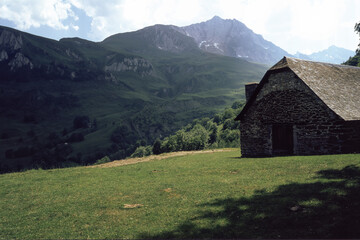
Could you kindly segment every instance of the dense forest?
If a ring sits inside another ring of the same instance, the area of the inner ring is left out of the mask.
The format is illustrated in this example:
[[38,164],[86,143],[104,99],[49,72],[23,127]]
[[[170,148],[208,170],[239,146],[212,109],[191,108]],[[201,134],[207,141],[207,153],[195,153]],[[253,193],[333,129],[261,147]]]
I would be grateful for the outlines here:
[[143,146],[139,146],[131,156],[132,157],[141,157],[153,154],[159,154],[167,152],[184,151],[209,149],[231,147],[240,147],[240,141],[239,122],[234,121],[234,119],[240,112],[245,103],[237,101],[232,104],[231,108],[227,108],[221,113],[215,114],[214,118],[205,118],[195,119],[192,123],[187,125],[179,130],[174,134],[164,138],[163,140],[156,139],[153,145]]
[[[141,157],[153,154],[158,154],[166,152],[196,150],[212,148],[239,147],[240,142],[239,123],[234,121],[234,119],[244,106],[244,102],[235,101],[230,108],[226,108],[222,113],[217,113],[212,117],[198,118],[179,130],[175,134],[161,138],[157,138],[154,143],[149,145],[146,140],[138,140],[135,132],[125,125],[118,126],[111,134],[111,146],[103,151],[99,151],[94,155],[85,157],[81,154],[74,151],[73,146],[74,143],[82,142],[86,136],[97,131],[98,127],[98,122],[96,118],[92,119],[88,116],[84,115],[78,116],[73,119],[72,125],[59,132],[53,132],[49,134],[45,141],[38,139],[36,132],[30,130],[25,134],[34,143],[29,146],[8,149],[5,154],[7,159],[31,158],[26,168],[20,165],[12,169],[6,165],[0,165],[1,173],[23,170],[33,168],[41,168],[45,169],[52,168],[66,167],[106,162],[126,158],[127,156],[136,157]],[[18,138],[20,144],[25,139]],[[2,138],[7,138],[4,133]],[[26,121],[33,121],[30,118]]]
[[[93,164],[98,160],[106,156],[112,160],[128,158],[140,146],[152,145],[157,138],[163,140],[197,118],[211,117],[237,100],[244,99],[244,83],[259,80],[266,70],[267,66],[240,59],[208,53],[199,49],[194,41],[169,27],[152,27],[137,31],[133,33],[117,35],[99,43],[77,38],[66,38],[58,41],[44,38],[9,28],[0,26],[0,71],[2,75],[0,82],[0,172],[20,171],[33,168],[52,168]],[[157,47],[170,42],[178,52]]]

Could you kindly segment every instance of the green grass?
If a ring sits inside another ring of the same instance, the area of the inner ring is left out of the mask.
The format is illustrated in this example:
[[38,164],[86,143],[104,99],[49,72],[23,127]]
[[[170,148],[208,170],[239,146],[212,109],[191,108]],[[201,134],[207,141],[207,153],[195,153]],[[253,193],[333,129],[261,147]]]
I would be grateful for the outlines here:
[[[153,238],[359,238],[360,196],[360,154],[343,155],[242,159],[238,150],[227,152],[191,155],[110,168],[87,168],[81,167],[65,169],[43,170],[33,170],[20,173],[4,174],[0,176],[0,239],[56,239]],[[141,204],[134,208],[126,208],[126,204]],[[289,209],[297,205],[301,210],[293,211]]]

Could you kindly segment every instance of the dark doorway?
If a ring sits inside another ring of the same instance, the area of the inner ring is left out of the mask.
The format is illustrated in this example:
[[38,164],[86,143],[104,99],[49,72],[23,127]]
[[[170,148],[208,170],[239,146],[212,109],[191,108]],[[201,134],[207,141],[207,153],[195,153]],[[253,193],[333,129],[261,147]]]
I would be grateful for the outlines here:
[[273,125],[272,128],[272,134],[273,154],[276,155],[292,155],[293,153],[293,126],[291,125]]

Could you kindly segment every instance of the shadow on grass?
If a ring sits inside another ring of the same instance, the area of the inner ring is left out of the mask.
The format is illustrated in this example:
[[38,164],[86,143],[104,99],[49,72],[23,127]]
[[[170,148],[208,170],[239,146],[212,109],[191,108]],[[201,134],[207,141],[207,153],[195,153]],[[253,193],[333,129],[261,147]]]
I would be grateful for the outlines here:
[[[181,224],[175,231],[163,232],[157,235],[142,235],[141,238],[259,238],[360,238],[360,168],[351,164],[341,170],[326,170],[318,172],[317,182],[305,184],[294,183],[280,186],[272,192],[259,191],[249,198],[224,198],[199,206],[199,216]],[[200,222],[211,223],[205,226],[199,226]],[[214,207],[222,210],[208,210]]]

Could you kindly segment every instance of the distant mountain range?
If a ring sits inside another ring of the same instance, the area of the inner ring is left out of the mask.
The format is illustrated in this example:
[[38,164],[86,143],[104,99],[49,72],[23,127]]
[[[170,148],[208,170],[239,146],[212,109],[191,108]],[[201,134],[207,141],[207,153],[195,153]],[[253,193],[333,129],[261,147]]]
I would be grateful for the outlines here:
[[[90,163],[106,155],[113,159],[127,157],[138,146],[152,143],[157,138],[161,138],[170,134],[199,117],[208,117],[237,100],[244,101],[244,83],[259,81],[270,65],[276,62],[288,53],[249,29],[238,20],[223,20],[217,16],[208,21],[184,27],[165,25],[155,25],[137,31],[112,35],[101,42],[93,42],[78,38],[65,38],[58,41],[29,34],[13,29],[0,26],[0,172],[4,169],[21,169],[30,166],[59,166],[68,162]],[[334,57],[340,52],[332,51],[322,54]]]
[[[189,52],[196,50],[201,50],[205,52],[231,57],[240,58],[252,62],[267,64],[271,65],[275,63],[285,55],[291,55],[279,47],[270,42],[265,40],[261,35],[256,34],[242,23],[236,20],[224,20],[218,17],[215,17],[208,21],[184,27],[180,27],[169,25],[157,25],[145,28],[134,32],[117,34],[105,39],[103,42],[106,45],[111,45],[114,40],[117,44],[120,40],[123,49],[131,49],[130,53],[140,53],[152,47],[156,47],[157,49],[174,53]],[[133,48],[133,42],[128,40],[134,38],[141,38],[143,45],[138,48]]]
[[350,50],[334,46],[331,46],[327,49],[307,55],[299,52],[294,55],[293,56],[271,42],[266,40],[260,35],[255,33],[241,22],[234,19],[233,20],[227,19],[225,20],[215,15],[211,20],[176,29],[184,34],[193,38],[197,44],[199,48],[205,51],[217,54],[245,59],[249,61],[262,63],[271,65],[275,63],[284,56],[296,57],[301,59],[339,64],[344,62],[349,59],[350,56],[354,56],[355,52]]
[[114,35],[98,43],[78,38],[67,38],[57,41],[29,34],[9,28],[0,26],[0,166],[0,172],[37,166],[44,167],[62,166],[68,162],[87,164],[107,155],[112,159],[121,159],[132,153],[137,146],[153,143],[156,138],[161,138],[170,134],[199,117],[209,117],[235,101],[244,99],[244,84],[261,78],[267,67],[240,59],[210,53],[200,50],[192,38],[181,33],[179,28],[172,26],[157,25],[133,32]]
[[170,25],[157,25],[145,28],[134,32],[118,34],[112,36],[104,40],[103,43],[111,45],[111,41],[122,41],[122,44],[130,44],[129,39],[142,36],[142,41],[144,45],[137,50],[131,45],[126,48],[131,49],[130,53],[139,53],[144,52],[144,48],[156,47],[157,49],[174,53],[189,52],[199,49],[206,52],[232,57],[239,58],[249,61],[271,65],[275,63],[284,56],[289,56],[309,60],[339,64],[342,63],[355,54],[355,52],[347,49],[332,46],[325,50],[308,55],[299,53],[292,55],[271,42],[266,40],[260,35],[255,33],[238,20],[223,19],[217,16],[207,21],[183,27],[179,27]]
[[294,56],[301,59],[314,61],[331,63],[336,64],[340,64],[346,61],[351,57],[355,55],[355,51],[353,51],[346,49],[334,46],[330,46],[330,47],[324,50],[307,55],[299,52],[297,52]]

